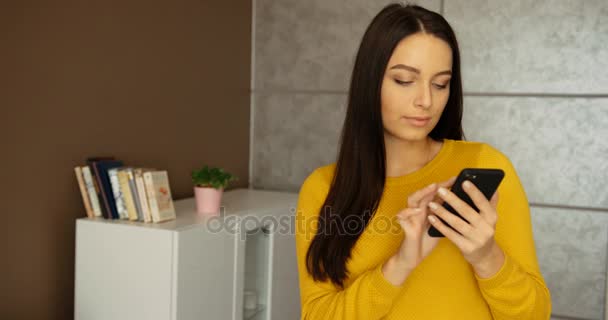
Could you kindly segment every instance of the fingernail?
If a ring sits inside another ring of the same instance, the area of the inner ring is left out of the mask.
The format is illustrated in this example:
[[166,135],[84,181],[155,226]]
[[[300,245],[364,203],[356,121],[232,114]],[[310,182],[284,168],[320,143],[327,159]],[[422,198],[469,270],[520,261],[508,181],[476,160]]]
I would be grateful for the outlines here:
[[428,206],[432,209],[434,210],[438,208],[438,206],[434,201],[433,203],[432,201],[428,203]]
[[428,216],[429,221],[432,223],[436,222],[436,218],[434,216],[430,215],[431,216]]
[[447,189],[446,189],[442,187],[440,189],[439,187],[438,193],[443,196],[447,195],[448,192]]
[[462,185],[463,187],[463,188],[467,189],[471,187],[471,182],[467,180],[465,182],[464,181]]

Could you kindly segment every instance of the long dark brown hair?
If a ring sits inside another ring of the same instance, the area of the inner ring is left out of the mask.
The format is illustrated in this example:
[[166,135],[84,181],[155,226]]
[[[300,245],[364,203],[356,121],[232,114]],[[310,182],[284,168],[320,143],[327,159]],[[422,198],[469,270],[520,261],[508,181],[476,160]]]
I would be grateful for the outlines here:
[[449,98],[439,121],[429,135],[432,139],[440,141],[444,139],[462,140],[463,134],[461,125],[462,111],[462,91],[459,50],[455,35],[449,24],[441,15],[416,5],[390,4],[383,8],[374,18],[366,30],[357,53],[351,78],[347,110],[340,138],[340,146],[333,181],[319,215],[317,232],[310,245],[306,258],[308,271],[316,281],[324,281],[328,278],[336,285],[343,288],[347,276],[346,263],[350,256],[353,247],[376,210],[382,195],[385,183],[385,156],[384,132],[381,115],[381,86],[387,64],[397,44],[407,36],[420,32],[432,35],[443,40],[450,45],[453,59]]

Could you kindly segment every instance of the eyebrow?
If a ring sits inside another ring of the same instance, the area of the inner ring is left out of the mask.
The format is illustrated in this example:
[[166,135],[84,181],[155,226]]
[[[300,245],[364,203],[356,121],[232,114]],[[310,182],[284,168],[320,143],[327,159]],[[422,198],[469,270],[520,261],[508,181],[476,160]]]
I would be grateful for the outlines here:
[[[419,69],[409,66],[402,64],[398,64],[391,67],[390,70],[395,69],[402,69],[406,70],[419,74],[421,73]],[[444,75],[450,75],[452,74],[451,70],[444,70],[446,71],[442,71],[435,74],[435,76]]]

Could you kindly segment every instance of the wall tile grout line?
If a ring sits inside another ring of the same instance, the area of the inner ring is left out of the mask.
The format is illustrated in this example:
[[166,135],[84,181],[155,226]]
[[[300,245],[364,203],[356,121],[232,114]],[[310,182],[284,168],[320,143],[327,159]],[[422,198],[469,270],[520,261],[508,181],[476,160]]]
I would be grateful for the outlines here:
[[[588,99],[599,98],[608,98],[608,94],[590,94],[584,93],[580,94],[574,93],[520,93],[498,92],[464,92],[463,96],[488,97],[519,97],[542,98],[584,98]],[[262,94],[328,94],[347,95],[349,91],[341,90],[252,90],[253,93]]]
[[255,95],[254,91],[255,85],[255,44],[256,36],[255,38],[256,28],[256,14],[257,10],[256,0],[252,0],[251,5],[252,5],[251,32],[251,64],[250,71],[251,69],[250,80],[250,112],[249,149],[249,160],[248,167],[249,173],[248,180],[248,188],[251,189],[253,188],[253,176],[254,137]]
[[252,90],[253,93],[260,94],[315,94],[330,94],[347,95],[349,91],[339,90]]
[[440,9],[439,11],[440,15],[444,16],[445,12],[445,0],[441,0],[440,3]]
[[527,97],[550,98],[608,98],[608,94],[581,93],[534,93],[532,92],[528,93],[524,93],[512,92],[514,93],[507,92],[501,93],[503,92],[464,92],[464,96],[470,96],[493,97]]
[[[608,249],[607,247],[607,252],[605,264],[606,269],[605,272],[605,279],[604,298],[604,304],[603,308],[604,320],[608,320]],[[607,244],[608,242],[608,233],[607,235]]]
[[592,320],[594,319],[586,318],[581,318],[568,316],[564,316],[557,314],[551,314],[551,318],[552,320],[555,316],[557,318],[554,320]]
[[255,86],[255,71],[256,73],[255,65],[256,55],[255,57],[256,29],[256,0],[252,0],[252,7],[251,30],[251,53],[250,64],[251,62],[250,71],[251,71],[250,78],[250,88],[251,92],[254,92]]
[[248,188],[253,190],[253,179],[254,175],[253,171],[254,165],[253,161],[254,161],[254,136],[255,106],[255,94],[250,94],[250,130],[249,156],[249,179]]
[[587,211],[591,211],[601,213],[608,214],[608,208],[587,207],[577,206],[572,206],[555,204],[535,203],[531,202],[529,203],[530,207],[549,208],[553,208],[563,210],[570,210]]

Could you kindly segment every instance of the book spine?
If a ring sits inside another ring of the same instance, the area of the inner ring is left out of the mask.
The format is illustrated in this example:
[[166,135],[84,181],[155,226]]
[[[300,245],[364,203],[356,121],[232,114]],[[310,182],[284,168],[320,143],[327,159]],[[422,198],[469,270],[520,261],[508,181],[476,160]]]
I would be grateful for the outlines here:
[[74,168],[79,188],[86,212],[88,218],[93,218],[94,214],[91,206],[88,194],[86,190],[81,167],[76,167]]
[[150,212],[153,222],[160,222],[159,210],[156,198],[155,190],[155,186],[153,181],[151,172],[145,172],[143,175],[145,185],[147,193],[148,200],[150,208]]
[[99,193],[102,200],[101,203],[103,217],[107,219],[112,219],[114,218],[108,201],[106,193],[103,187],[103,185],[100,174],[100,170],[98,168],[98,163],[96,162],[91,162],[91,166],[94,174],[95,180],[99,188]]
[[102,184],[102,189],[106,196],[112,219],[120,219],[121,217],[118,212],[109,175],[108,171],[112,169],[117,168],[122,166],[122,162],[113,160],[107,160],[105,161],[101,161],[97,163],[97,167],[99,171]]
[[143,213],[142,208],[140,202],[139,195],[134,177],[133,172],[132,170],[131,170],[127,172],[128,174],[128,181],[131,192],[134,202],[137,213],[137,220],[142,221],[144,221]]
[[89,166],[83,166],[82,169],[83,176],[90,200],[92,209],[95,217],[102,217],[102,212],[101,210],[97,192],[94,182],[92,178],[91,171]]
[[151,174],[153,183],[155,188],[156,201],[158,209],[159,222],[175,219],[176,217],[172,197],[170,185],[168,177],[168,172],[163,170],[164,171],[157,171]]
[[128,173],[126,168],[125,170],[117,171],[117,175],[124,202],[129,220],[133,221],[137,220],[137,214],[133,198],[128,181]]
[[114,197],[114,201],[118,215],[119,219],[128,219],[128,215],[124,204],[122,192],[120,186],[118,179],[117,173],[117,169],[113,168],[108,170],[108,175],[112,192],[112,196]]
[[141,205],[144,218],[144,222],[151,222],[151,218],[149,210],[148,202],[145,188],[143,178],[141,174],[142,173],[137,173],[136,175],[135,173],[135,178]]

